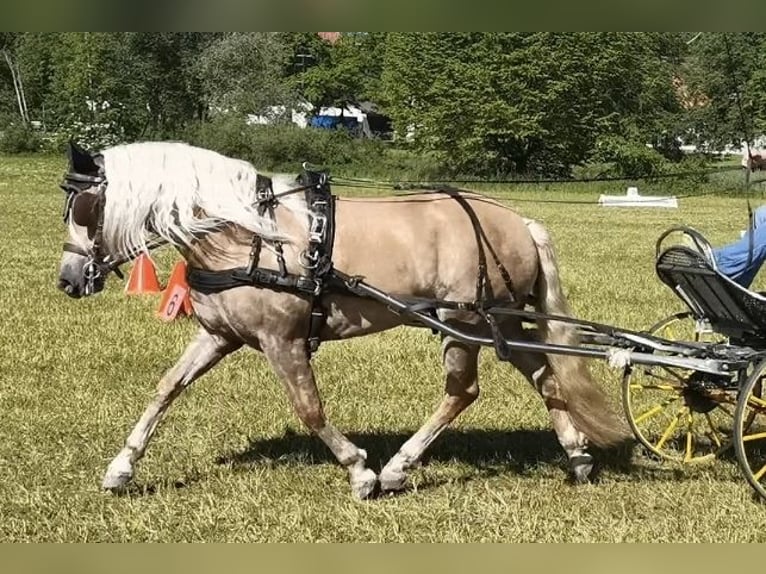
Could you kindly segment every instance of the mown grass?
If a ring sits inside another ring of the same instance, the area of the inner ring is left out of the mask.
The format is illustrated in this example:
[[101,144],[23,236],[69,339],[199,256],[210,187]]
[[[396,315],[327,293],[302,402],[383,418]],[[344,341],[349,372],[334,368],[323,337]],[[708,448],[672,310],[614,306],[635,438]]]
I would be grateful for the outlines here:
[[[260,355],[247,351],[231,356],[192,387],[172,408],[138,470],[135,488],[120,498],[99,491],[101,475],[147,403],[162,372],[174,362],[196,327],[188,318],[167,325],[154,317],[157,297],[126,297],[115,278],[99,297],[72,302],[54,288],[64,231],[60,216],[62,195],[56,186],[65,165],[62,158],[0,157],[0,262],[0,318],[0,541],[766,541],[766,507],[755,500],[732,458],[693,468],[652,462],[637,450],[628,466],[606,465],[597,484],[575,487],[566,482],[565,462],[539,398],[513,368],[498,363],[490,349],[483,351],[481,369],[482,396],[433,447],[425,465],[413,473],[413,490],[403,495],[359,503],[351,498],[345,471],[336,464],[320,441],[308,435],[291,410],[281,386]],[[565,287],[576,316],[631,328],[644,328],[682,306],[653,273],[654,240],[672,223],[685,223],[701,229],[715,245],[733,239],[748,221],[743,197],[713,195],[683,199],[678,210],[602,208],[592,203],[548,203],[541,200],[595,201],[606,186],[593,187],[495,188],[486,190],[545,223],[555,238]],[[330,419],[368,452],[376,471],[433,410],[442,394],[438,339],[427,331],[403,328],[376,336],[323,346],[314,362]],[[616,403],[619,397],[618,374],[595,361],[592,369]],[[156,257],[165,280],[176,254],[166,250]],[[368,190],[335,188],[341,194],[364,193]],[[625,188],[616,183],[610,191],[623,194]]]

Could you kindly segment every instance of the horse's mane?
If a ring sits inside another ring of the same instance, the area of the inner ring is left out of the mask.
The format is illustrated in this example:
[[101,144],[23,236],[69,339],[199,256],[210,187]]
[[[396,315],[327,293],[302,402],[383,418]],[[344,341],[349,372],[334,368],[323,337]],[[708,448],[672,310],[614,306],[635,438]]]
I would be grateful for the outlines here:
[[[147,223],[152,231],[175,245],[190,245],[195,235],[214,229],[224,222],[230,222],[258,234],[267,239],[288,239],[280,234],[271,220],[258,214],[256,206],[256,169],[247,162],[227,157],[212,151],[177,142],[142,142],[111,147],[102,151],[105,172],[108,184],[104,214],[104,240],[111,252],[132,255],[145,249],[150,236]],[[289,188],[289,177],[275,179],[275,187]]]

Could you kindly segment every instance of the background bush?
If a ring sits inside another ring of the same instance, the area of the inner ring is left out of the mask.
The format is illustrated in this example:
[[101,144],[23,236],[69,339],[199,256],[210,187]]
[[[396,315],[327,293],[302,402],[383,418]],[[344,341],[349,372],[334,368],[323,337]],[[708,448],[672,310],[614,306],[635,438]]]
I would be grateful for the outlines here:
[[10,123],[0,129],[0,152],[15,154],[34,152],[40,150],[41,140],[38,134],[30,127],[21,123]]

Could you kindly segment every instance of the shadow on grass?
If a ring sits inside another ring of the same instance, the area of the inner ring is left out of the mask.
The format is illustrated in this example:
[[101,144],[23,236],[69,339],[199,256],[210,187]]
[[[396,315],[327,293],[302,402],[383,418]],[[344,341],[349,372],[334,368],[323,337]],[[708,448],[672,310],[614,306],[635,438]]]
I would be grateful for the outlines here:
[[[434,461],[467,463],[477,469],[480,475],[491,476],[509,472],[520,475],[539,474],[541,466],[553,466],[568,472],[567,458],[553,431],[545,430],[520,430],[446,429],[421,459],[423,464]],[[235,467],[246,467],[256,465],[275,466],[285,464],[338,464],[333,455],[319,438],[308,434],[299,434],[287,429],[282,436],[252,440],[244,450],[220,457],[216,463]],[[348,438],[368,453],[368,465],[377,472],[414,432],[400,432],[348,433]],[[594,479],[604,470],[625,475],[633,473],[633,443],[608,450],[592,450],[595,460]]]
[[[565,454],[552,430],[516,430],[446,429],[427,452],[421,462],[427,464],[432,461],[465,463],[473,467],[474,471],[457,480],[462,483],[511,473],[523,477],[528,476],[536,479],[558,472],[569,482],[573,482]],[[286,429],[281,436],[253,439],[244,449],[221,456],[216,460],[217,464],[245,471],[254,466],[276,467],[283,465],[303,465],[338,464],[331,452],[317,436]],[[618,475],[621,482],[682,482],[694,479],[690,467],[651,459],[636,442],[630,442],[609,450],[591,449],[595,462],[592,480],[597,483],[604,472],[612,476]],[[369,467],[378,472],[414,431],[392,432],[348,433],[350,440],[367,451]],[[131,484],[122,494],[135,495],[152,495],[161,490],[185,488],[207,478],[193,473],[182,480],[168,480],[155,484]],[[431,477],[426,484],[418,485],[419,489],[439,487],[444,481]],[[723,463],[737,464],[730,457],[724,456],[710,464],[714,466]]]

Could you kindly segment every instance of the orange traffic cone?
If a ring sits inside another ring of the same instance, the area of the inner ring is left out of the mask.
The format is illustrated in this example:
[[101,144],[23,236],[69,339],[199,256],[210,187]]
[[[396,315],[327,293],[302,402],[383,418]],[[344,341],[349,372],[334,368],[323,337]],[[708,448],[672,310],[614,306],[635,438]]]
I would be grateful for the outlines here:
[[146,253],[141,253],[136,259],[132,269],[124,292],[129,295],[160,293],[161,291],[154,263]]
[[185,261],[180,261],[174,266],[166,288],[163,293],[157,313],[158,317],[165,321],[170,321],[177,317],[180,312],[191,316],[193,312],[189,293],[190,289],[186,279],[186,265]]

